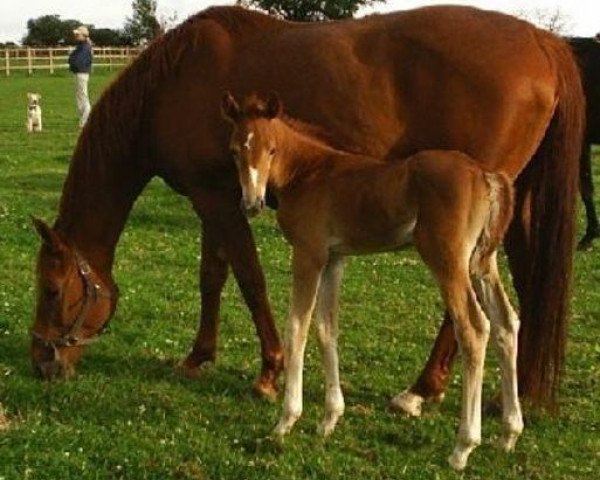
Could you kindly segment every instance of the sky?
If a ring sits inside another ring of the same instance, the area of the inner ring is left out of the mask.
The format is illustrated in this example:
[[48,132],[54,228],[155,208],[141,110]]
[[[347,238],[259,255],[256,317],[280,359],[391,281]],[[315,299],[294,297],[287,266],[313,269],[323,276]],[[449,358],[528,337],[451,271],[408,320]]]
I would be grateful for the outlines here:
[[[131,0],[23,0],[18,2],[7,0],[0,0],[0,42],[12,41],[19,42],[26,35],[26,24],[28,19],[50,14],[58,14],[63,19],[77,19],[86,24],[92,24],[96,27],[119,28],[123,26],[126,17],[131,15]],[[513,14],[524,11],[533,12],[537,10],[554,11],[558,8],[567,17],[569,26],[567,34],[579,36],[593,36],[600,31],[600,0],[465,0],[460,1],[444,0],[389,0],[385,3],[380,3],[361,11],[359,15],[367,13],[406,9],[435,4],[459,4],[476,6],[481,8],[498,10]],[[211,5],[222,4],[233,4],[234,0],[158,0],[158,15],[167,18],[176,17],[179,23],[190,15]]]

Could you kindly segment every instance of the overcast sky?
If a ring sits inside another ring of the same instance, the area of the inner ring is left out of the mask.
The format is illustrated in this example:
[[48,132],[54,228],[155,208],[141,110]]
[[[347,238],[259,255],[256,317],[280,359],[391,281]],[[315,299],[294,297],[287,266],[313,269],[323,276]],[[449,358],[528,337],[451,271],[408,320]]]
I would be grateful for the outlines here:
[[[131,0],[24,0],[20,1],[0,0],[0,41],[20,41],[26,33],[26,23],[28,19],[48,14],[58,14],[63,19],[75,19],[98,27],[121,28],[126,17],[131,15]],[[383,4],[377,4],[362,13],[405,9],[434,4],[465,4],[512,13],[542,9],[554,10],[557,8],[568,17],[570,28],[568,34],[583,36],[593,36],[600,31],[600,0],[471,0],[458,1],[446,0],[389,0]],[[211,5],[220,4],[233,4],[235,1],[203,0],[158,0],[158,14],[169,18],[176,14],[178,21],[182,21],[190,15]]]

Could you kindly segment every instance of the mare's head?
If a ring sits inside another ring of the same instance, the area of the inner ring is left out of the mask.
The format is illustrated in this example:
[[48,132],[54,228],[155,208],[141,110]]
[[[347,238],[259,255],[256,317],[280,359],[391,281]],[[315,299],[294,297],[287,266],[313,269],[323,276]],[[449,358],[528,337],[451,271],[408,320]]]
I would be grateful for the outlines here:
[[257,214],[264,208],[267,185],[271,166],[277,152],[277,138],[273,122],[281,113],[281,102],[275,94],[271,94],[267,99],[263,100],[254,95],[245,98],[241,106],[236,101],[228,91],[224,96],[222,102],[222,112],[225,119],[232,123],[233,127],[229,148],[235,161],[242,190],[242,198],[241,207],[249,217]]
[[114,311],[116,304],[116,288],[110,279],[104,279],[92,269],[86,259],[65,240],[61,234],[40,220],[34,218],[34,224],[43,241],[39,254],[37,268],[38,279],[37,292],[37,302],[34,323],[31,329],[32,340],[31,351],[32,363],[37,374],[44,379],[52,379],[59,376],[70,377],[75,373],[75,365],[83,353],[86,346],[96,340],[107,324]]

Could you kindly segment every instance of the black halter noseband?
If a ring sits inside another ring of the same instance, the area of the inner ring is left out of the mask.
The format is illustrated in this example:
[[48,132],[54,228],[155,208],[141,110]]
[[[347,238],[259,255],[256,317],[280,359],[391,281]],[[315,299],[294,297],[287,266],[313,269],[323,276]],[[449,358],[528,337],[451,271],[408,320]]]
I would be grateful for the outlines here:
[[39,344],[53,351],[55,361],[60,359],[58,348],[67,347],[85,346],[96,342],[108,326],[114,309],[111,306],[111,313],[96,333],[90,337],[82,338],[79,335],[81,329],[85,322],[87,316],[92,305],[102,298],[110,300],[112,297],[111,293],[103,291],[100,285],[91,279],[91,268],[88,262],[83,258],[79,252],[75,251],[75,256],[79,273],[84,285],[84,295],[82,305],[75,320],[68,331],[56,339],[49,340],[32,330],[31,333],[33,340]]

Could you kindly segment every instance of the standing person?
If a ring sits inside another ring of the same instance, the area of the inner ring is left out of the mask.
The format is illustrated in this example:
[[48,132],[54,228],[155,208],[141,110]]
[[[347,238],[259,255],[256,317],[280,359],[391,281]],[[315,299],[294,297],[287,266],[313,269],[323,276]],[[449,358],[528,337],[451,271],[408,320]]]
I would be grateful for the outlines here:
[[75,93],[77,108],[80,116],[79,123],[80,128],[84,127],[90,112],[91,108],[88,95],[88,86],[89,76],[93,59],[91,42],[89,36],[89,31],[86,26],[82,25],[73,30],[74,37],[77,43],[76,47],[69,57],[69,68],[75,75]]

